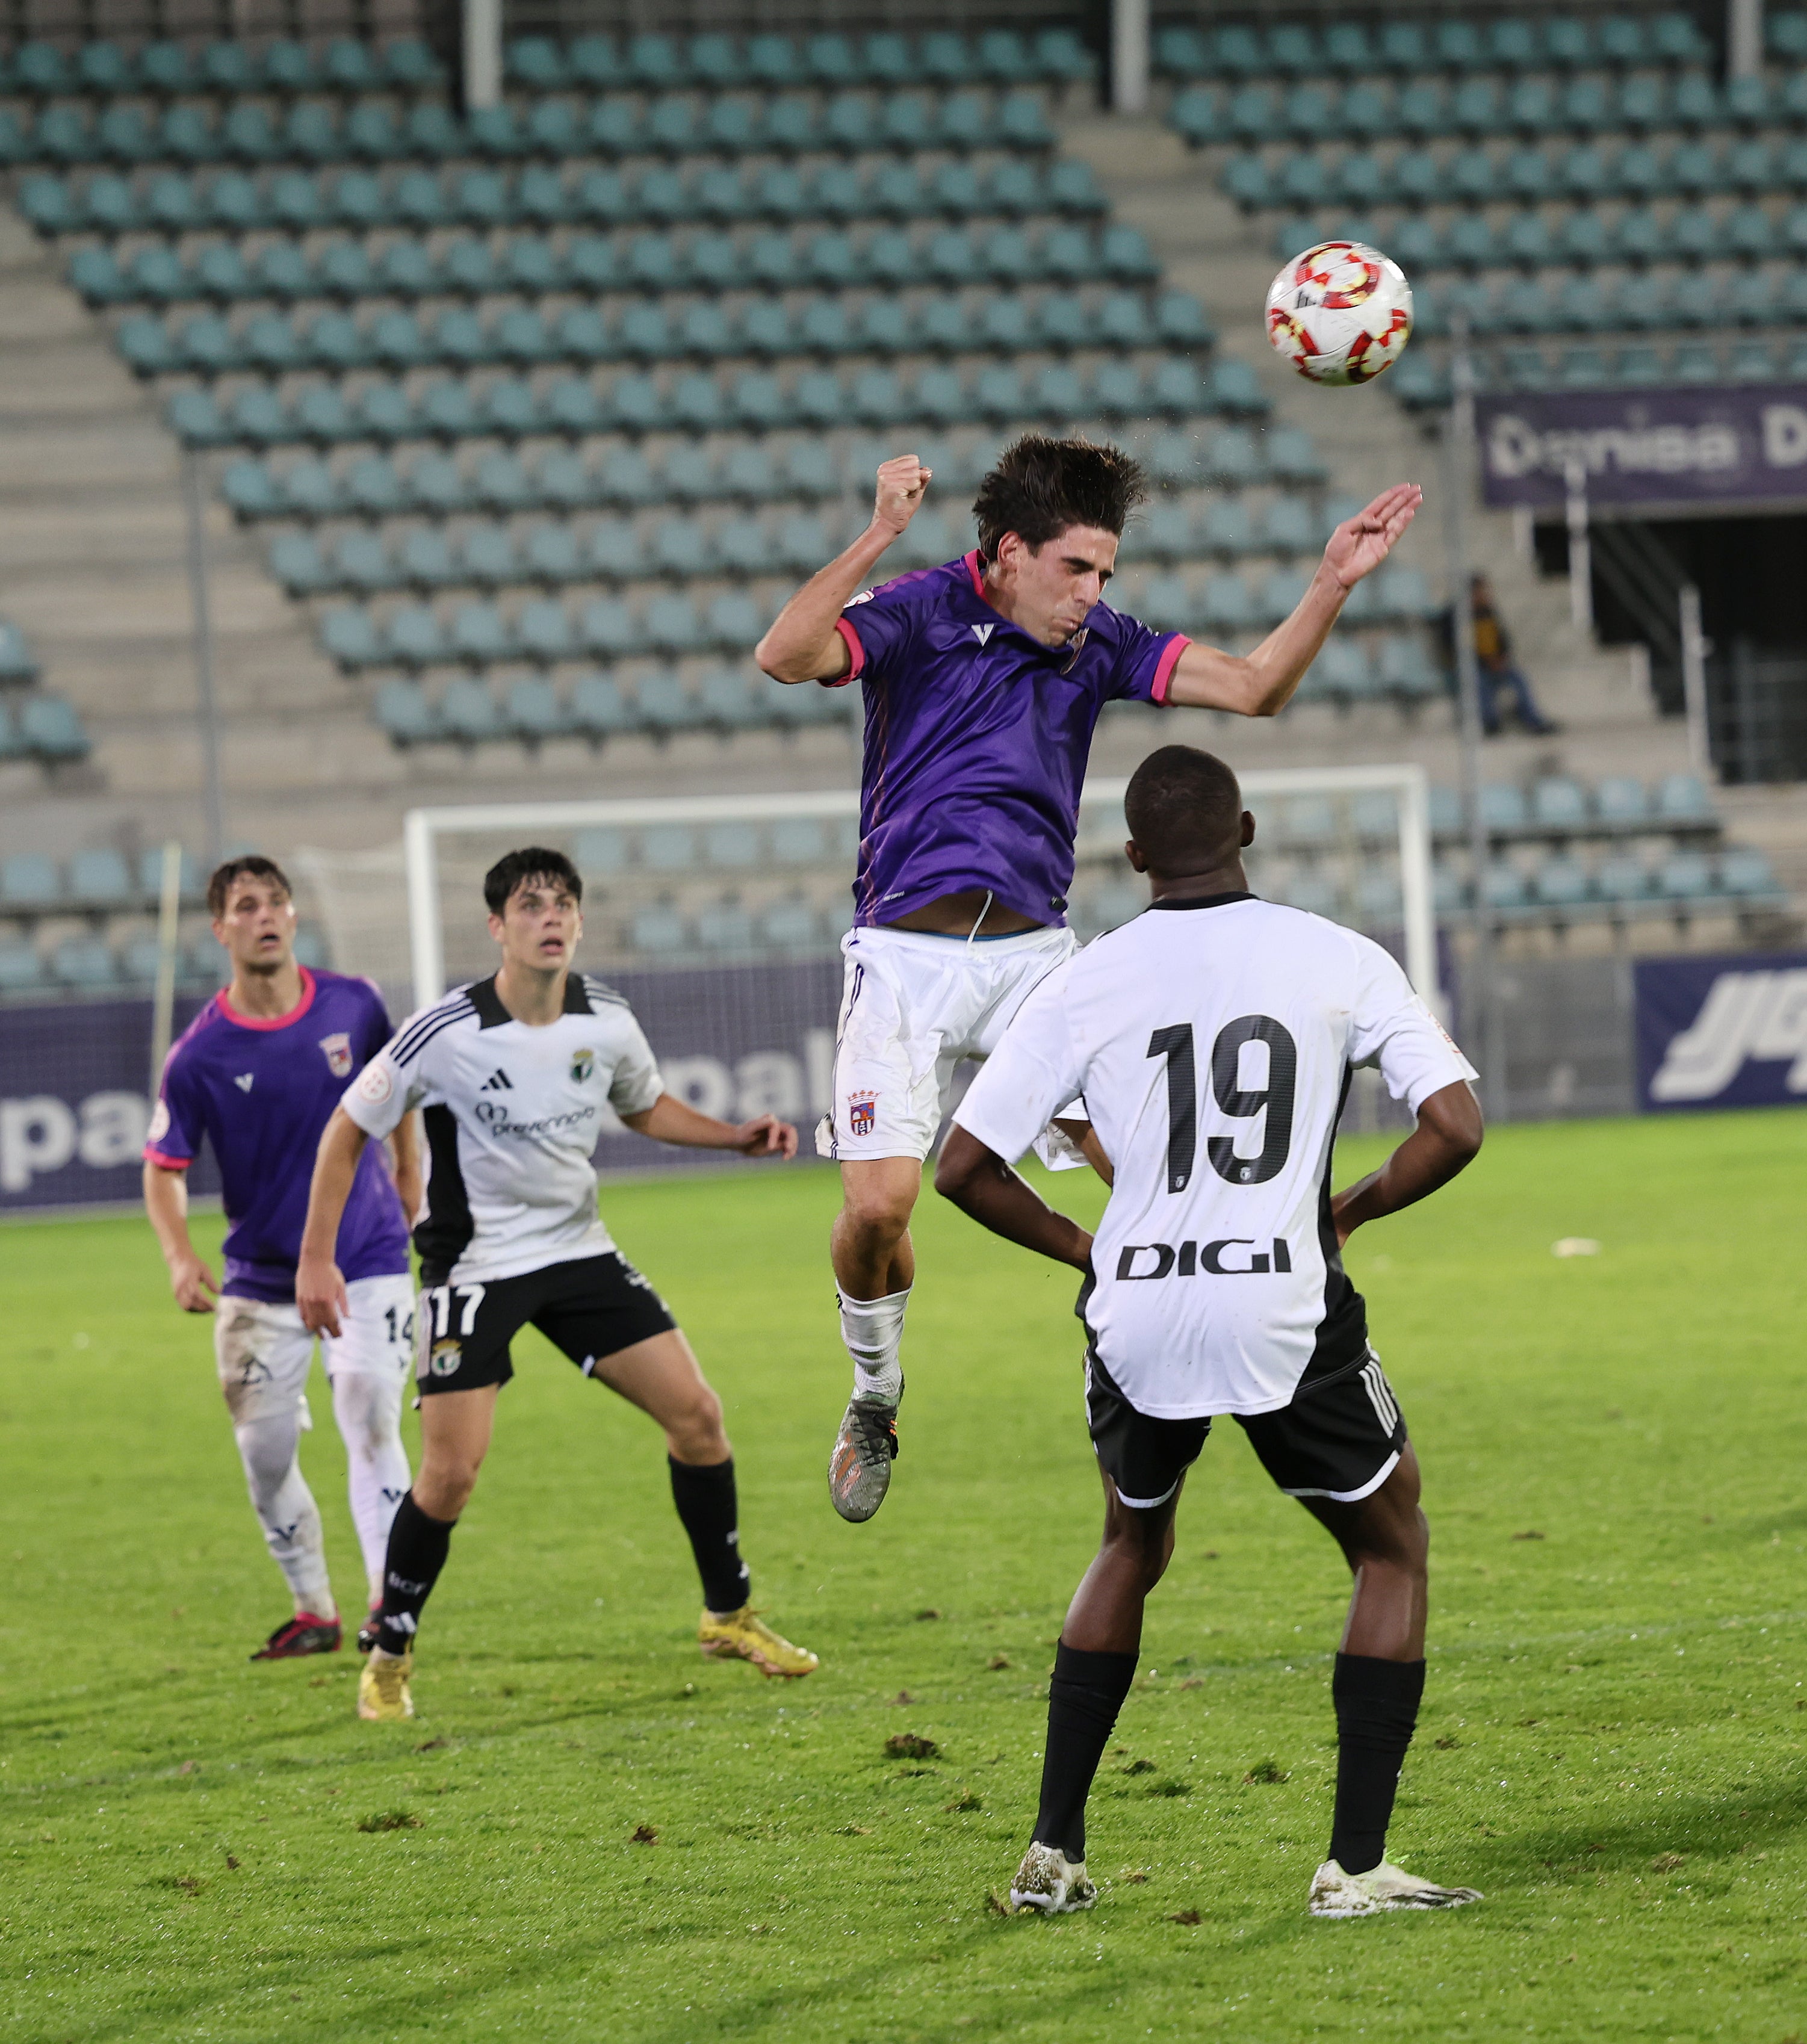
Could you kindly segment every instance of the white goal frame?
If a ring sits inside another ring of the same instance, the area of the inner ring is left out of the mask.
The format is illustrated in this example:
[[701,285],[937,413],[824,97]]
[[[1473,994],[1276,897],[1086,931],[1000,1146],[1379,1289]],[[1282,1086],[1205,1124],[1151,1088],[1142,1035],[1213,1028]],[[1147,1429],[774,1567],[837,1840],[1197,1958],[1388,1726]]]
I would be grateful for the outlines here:
[[[414,1003],[423,1008],[445,993],[437,840],[448,833],[515,829],[536,833],[601,826],[642,827],[659,824],[777,820],[800,816],[836,820],[859,815],[860,803],[856,790],[797,793],[552,802],[513,802],[414,809],[405,816],[403,840]],[[1238,776],[1244,793],[1249,797],[1389,793],[1396,799],[1405,971],[1414,989],[1440,1016],[1445,1011],[1439,978],[1432,877],[1428,780],[1424,767],[1413,763],[1316,768],[1253,770]],[[1085,785],[1084,801],[1121,801],[1128,784],[1124,778],[1093,778]]]

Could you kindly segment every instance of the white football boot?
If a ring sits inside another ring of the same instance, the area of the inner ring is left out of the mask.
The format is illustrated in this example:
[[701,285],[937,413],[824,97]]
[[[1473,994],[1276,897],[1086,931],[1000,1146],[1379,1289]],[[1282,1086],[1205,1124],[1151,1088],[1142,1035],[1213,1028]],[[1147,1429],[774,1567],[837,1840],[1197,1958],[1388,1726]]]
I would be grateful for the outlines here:
[[1070,1862],[1061,1849],[1039,1842],[1030,1844],[1009,1888],[1011,1908],[1019,1911],[1032,1910],[1050,1915],[1090,1908],[1096,1901],[1098,1891],[1086,1874],[1084,1862]]
[[1451,1908],[1482,1900],[1480,1892],[1470,1888],[1440,1886],[1417,1877],[1385,1861],[1366,1873],[1348,1875],[1334,1859],[1319,1866],[1313,1879],[1309,1897],[1309,1910],[1313,1916],[1335,1919],[1356,1917],[1391,1910]]

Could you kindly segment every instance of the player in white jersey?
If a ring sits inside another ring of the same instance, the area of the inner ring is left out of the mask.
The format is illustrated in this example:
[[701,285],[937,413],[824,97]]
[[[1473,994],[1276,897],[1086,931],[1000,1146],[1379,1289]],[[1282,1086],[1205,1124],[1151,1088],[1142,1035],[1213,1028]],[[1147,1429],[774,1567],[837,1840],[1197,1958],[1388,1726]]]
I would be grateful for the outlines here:
[[335,1333],[346,1293],[334,1257],[338,1223],[363,1147],[421,1107],[430,1160],[425,1214],[415,1231],[423,1287],[414,1319],[422,1436],[421,1469],[391,1526],[375,1644],[359,1686],[360,1716],[411,1717],[411,1645],[490,1444],[498,1392],[513,1374],[509,1343],[531,1324],[590,1376],[635,1403],[665,1430],[675,1504],[693,1547],[705,1597],[698,1639],[705,1654],[746,1658],[769,1676],[807,1675],[817,1657],[781,1638],[752,1611],[739,1542],[735,1470],[719,1402],[663,1301],[617,1249],[598,1216],[592,1153],[610,1115],[656,1140],[764,1158],[794,1155],[797,1132],[767,1113],[736,1126],[698,1112],[665,1090],[652,1053],[626,1001],[599,980],[570,970],[582,932],[580,876],[561,852],[532,847],[506,855],[483,882],[499,971],[411,1016],[345,1094],[321,1139],[298,1274],[296,1298],[308,1325]]
[[[1170,1560],[1180,1488],[1217,1414],[1235,1416],[1278,1485],[1312,1511],[1342,1546],[1355,1588],[1332,1679],[1340,1756],[1330,1848],[1309,1892],[1313,1915],[1345,1916],[1479,1900],[1408,1875],[1386,1859],[1386,1831],[1424,1688],[1428,1542],[1417,1460],[1340,1251],[1353,1228],[1420,1200],[1464,1168],[1482,1139],[1470,1066],[1384,950],[1353,932],[1250,894],[1240,855],[1255,833],[1231,770],[1201,751],[1170,746],[1143,762],[1126,795],[1131,863],[1152,880],[1151,908],[1058,968],[1026,1001],[959,1109],[937,1174],[937,1188],[994,1232],[1082,1270],[1088,1416],[1108,1500],[1103,1544],[1067,1611],[1052,1677],[1040,1815],[1011,1893],[1017,1906],[1051,1912],[1089,1906],[1096,1893],[1084,1870],[1086,1798],[1136,1666],[1145,1601]],[[1012,1170],[1055,1110],[1081,1097],[1113,1189],[1096,1237],[1050,1208]],[[1380,1170],[1333,1198],[1329,1189],[1334,1137],[1351,1068],[1374,1064],[1418,1125]]]

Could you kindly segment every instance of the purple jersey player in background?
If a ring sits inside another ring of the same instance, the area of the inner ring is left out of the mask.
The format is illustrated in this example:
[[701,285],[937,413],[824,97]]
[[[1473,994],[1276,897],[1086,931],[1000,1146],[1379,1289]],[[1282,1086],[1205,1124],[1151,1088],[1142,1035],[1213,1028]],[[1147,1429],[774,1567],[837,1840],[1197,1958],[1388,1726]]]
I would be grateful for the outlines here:
[[1116,448],[1030,435],[1005,450],[973,505],[980,544],[965,559],[862,591],[872,571],[921,505],[931,474],[910,454],[880,467],[874,517],[866,531],[789,601],[756,650],[763,670],[782,683],[863,684],[866,717],[856,926],[843,944],[847,965],[830,1106],[817,1146],[840,1162],[844,1202],[831,1238],[844,1339],[855,1363],[855,1385],[829,1466],[831,1496],[844,1518],[870,1519],[888,1488],[902,1389],[901,1334],[915,1265],[908,1227],[956,1064],[990,1051],[1031,988],[1077,947],[1063,919],[1092,731],[1107,701],[1131,699],[1271,717],[1283,708],[1328,636],[1351,587],[1383,560],[1415,515],[1421,491],[1398,484],[1333,532],[1313,579],[1291,616],[1246,655],[1234,655],[1143,626],[1102,602],[1126,522],[1148,492],[1140,466]]
[[[338,1650],[343,1635],[328,1574],[320,1512],[298,1465],[299,1435],[311,1425],[304,1392],[314,1344],[295,1304],[295,1274],[318,1137],[349,1082],[388,1039],[391,1027],[380,995],[367,981],[300,966],[293,956],[296,916],[286,878],[271,860],[244,856],[220,867],[208,886],[214,933],[231,959],[232,982],[206,1005],[169,1054],[144,1154],[144,1197],[183,1310],[213,1315],[216,1362],[258,1519],[294,1596],[295,1617],[278,1627],[254,1658],[279,1658]],[[394,1143],[394,1179],[375,1146],[363,1158],[340,1239],[351,1308],[339,1336],[323,1341],[323,1359],[350,1466],[351,1505],[374,1601],[379,1599],[390,1523],[410,1480],[398,1422],[411,1361],[413,1299],[406,1215],[420,1204],[421,1184],[412,1126],[404,1124]],[[221,1287],[188,1237],[186,1173],[206,1139],[220,1169],[228,1224]]]

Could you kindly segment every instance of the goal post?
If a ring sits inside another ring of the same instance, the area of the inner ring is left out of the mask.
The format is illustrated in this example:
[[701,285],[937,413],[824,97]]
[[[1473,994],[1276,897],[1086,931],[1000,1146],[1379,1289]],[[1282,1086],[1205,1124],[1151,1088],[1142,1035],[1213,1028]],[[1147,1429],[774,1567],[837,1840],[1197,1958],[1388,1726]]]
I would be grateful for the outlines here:
[[[586,873],[586,886],[616,909],[643,909],[697,891],[771,895],[805,912],[780,916],[693,923],[689,944],[641,916],[606,919],[602,945],[586,947],[598,964],[704,964],[738,955],[793,957],[838,943],[832,905],[836,881],[844,906],[860,800],[854,790],[792,793],[462,805],[412,809],[405,817],[403,854],[408,910],[409,977],[417,1006],[436,1000],[460,978],[466,956],[448,962],[447,881],[449,858],[462,886],[512,840],[552,841],[601,858],[603,870]],[[1405,763],[1251,770],[1239,778],[1259,828],[1249,863],[1279,882],[1273,893],[1365,925],[1378,936],[1396,936],[1412,986],[1441,1013],[1433,891],[1428,782],[1421,766]],[[1133,882],[1121,857],[1125,779],[1093,778],[1082,799],[1074,898],[1080,928],[1109,927],[1129,910]],[[811,845],[810,833],[772,827],[830,825]]]
[[[859,795],[842,791],[556,802],[511,801],[415,809],[406,816],[402,842],[357,853],[304,849],[296,863],[335,967],[371,977],[396,1006],[423,1006],[495,968],[480,886],[487,867],[511,847],[541,843],[570,855],[584,879],[585,936],[579,962],[616,984],[642,1019],[670,1091],[702,1111],[736,1120],[768,1110],[807,1127],[830,1105],[834,1032],[859,834]],[[1441,1016],[1428,786],[1421,766],[1402,764],[1251,770],[1240,778],[1258,832],[1245,859],[1255,892],[1360,928],[1394,950],[1414,986]],[[1140,913],[1148,891],[1124,859],[1125,780],[1094,778],[1082,797],[1067,918],[1084,939]],[[644,1170],[654,1162],[648,1145],[606,1122],[597,1154],[604,1170]],[[1348,1126],[1379,1127],[1390,1109],[1359,1074]],[[663,1151],[656,1169],[705,1162],[713,1153]]]

